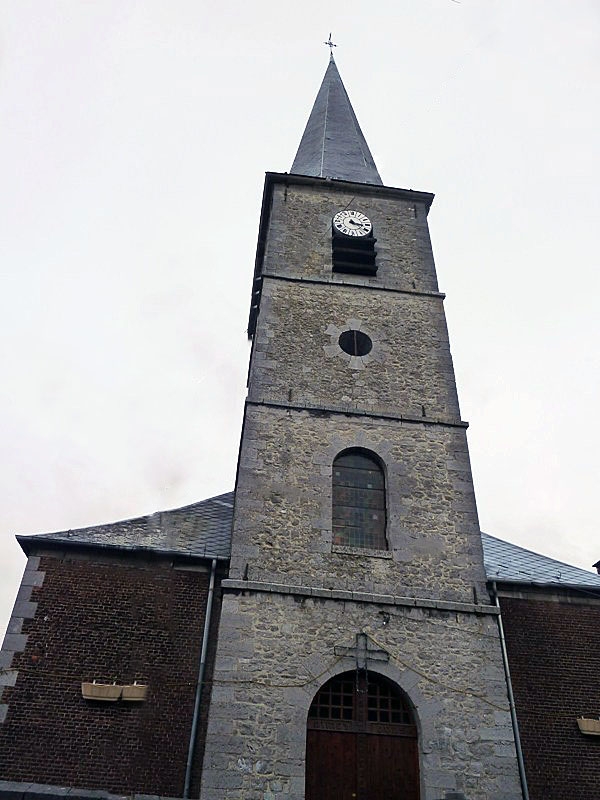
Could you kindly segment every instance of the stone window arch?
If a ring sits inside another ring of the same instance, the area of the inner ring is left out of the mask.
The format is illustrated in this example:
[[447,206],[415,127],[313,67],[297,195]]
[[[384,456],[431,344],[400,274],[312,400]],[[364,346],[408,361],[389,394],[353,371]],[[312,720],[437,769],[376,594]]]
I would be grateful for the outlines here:
[[377,455],[360,447],[341,451],[334,460],[332,474],[332,514],[333,544],[338,545],[379,550],[387,550],[386,529],[386,498],[385,475],[382,463]]

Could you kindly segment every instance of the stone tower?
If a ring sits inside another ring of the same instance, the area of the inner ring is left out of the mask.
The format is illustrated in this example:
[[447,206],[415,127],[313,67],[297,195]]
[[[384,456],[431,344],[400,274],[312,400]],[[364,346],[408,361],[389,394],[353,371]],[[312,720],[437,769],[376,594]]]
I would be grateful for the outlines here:
[[289,174],[266,174],[249,324],[252,349],[236,487],[230,577],[223,582],[223,600],[201,789],[202,800],[302,800],[351,800],[433,800],[464,797],[470,800],[514,800],[521,796],[496,617],[488,595],[466,437],[466,422],[461,421],[443,306],[444,296],[438,289],[427,220],[432,194],[383,186],[332,57]]

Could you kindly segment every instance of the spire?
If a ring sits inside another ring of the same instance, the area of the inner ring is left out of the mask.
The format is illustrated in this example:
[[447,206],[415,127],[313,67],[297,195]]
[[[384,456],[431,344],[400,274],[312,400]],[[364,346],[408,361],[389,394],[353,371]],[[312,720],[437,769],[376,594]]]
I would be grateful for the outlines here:
[[304,175],[333,178],[371,184],[383,184],[346,92],[332,54],[322,83],[318,93],[291,169],[291,173]]

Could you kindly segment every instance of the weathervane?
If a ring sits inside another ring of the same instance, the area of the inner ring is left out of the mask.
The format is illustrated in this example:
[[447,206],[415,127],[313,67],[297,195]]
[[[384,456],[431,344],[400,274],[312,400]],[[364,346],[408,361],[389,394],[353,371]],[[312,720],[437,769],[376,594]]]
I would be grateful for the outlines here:
[[325,46],[326,44],[330,49],[330,54],[332,57],[333,53],[333,48],[338,46],[336,45],[338,44],[334,44],[332,40],[332,35],[330,31],[328,41],[324,42]]

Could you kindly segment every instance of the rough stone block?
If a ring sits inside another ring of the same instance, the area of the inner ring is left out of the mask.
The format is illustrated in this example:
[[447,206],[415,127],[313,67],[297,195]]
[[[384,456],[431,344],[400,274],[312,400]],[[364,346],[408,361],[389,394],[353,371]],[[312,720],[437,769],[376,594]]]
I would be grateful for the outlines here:
[[7,650],[15,652],[22,652],[26,647],[28,636],[27,634],[18,634],[6,633],[2,647],[3,650]]
[[25,586],[30,586],[39,587],[43,585],[45,574],[44,572],[36,571],[30,571],[26,569],[23,575],[21,583]]
[[0,672],[0,686],[15,686],[18,674],[18,670],[4,670]]
[[15,617],[19,617],[23,619],[30,619],[34,617],[37,609],[38,603],[29,601],[17,600],[13,610],[13,614]]
[[11,617],[8,622],[8,624],[6,627],[6,633],[21,633],[23,629],[23,617]]
[[70,793],[70,788],[62,786],[58,786],[46,784],[32,783],[28,788],[24,800],[52,800],[52,798],[64,798]]
[[24,796],[30,785],[28,782],[16,782],[0,780],[0,796],[1,800],[23,800]]

